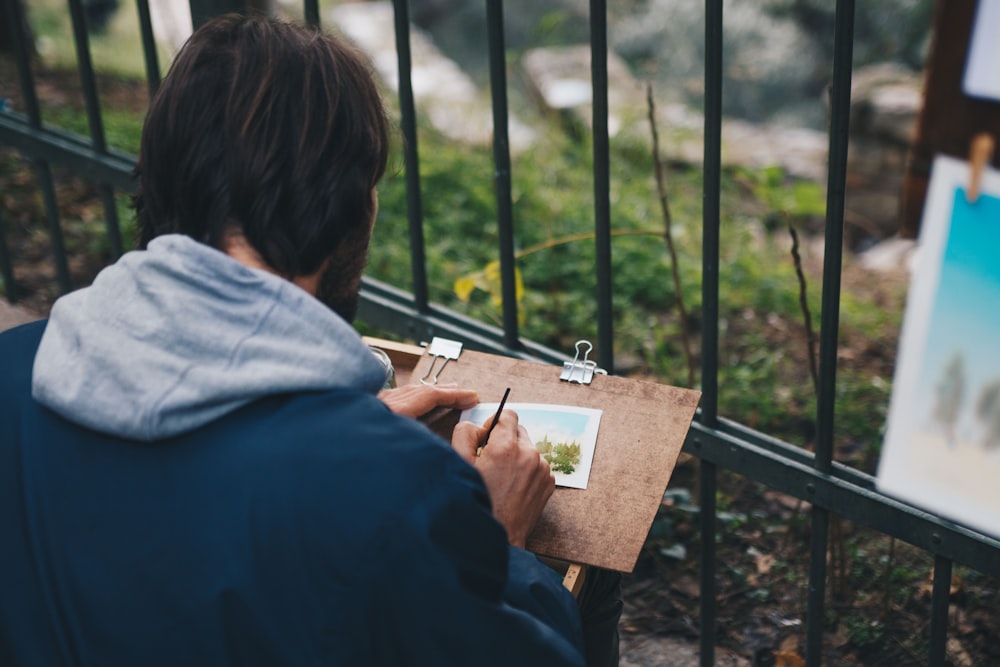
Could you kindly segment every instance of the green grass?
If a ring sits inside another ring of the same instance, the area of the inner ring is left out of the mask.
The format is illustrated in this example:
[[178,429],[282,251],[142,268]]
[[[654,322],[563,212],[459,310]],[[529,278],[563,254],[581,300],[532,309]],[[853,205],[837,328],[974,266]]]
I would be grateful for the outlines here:
[[[136,3],[122,0],[103,34],[89,36],[91,58],[95,69],[104,73],[137,79],[145,79],[145,68]],[[76,68],[77,59],[68,6],[65,0],[32,0],[26,4],[36,36],[36,43],[41,56],[51,67]],[[165,72],[170,53],[161,47],[157,52],[161,71]]]
[[[144,117],[133,112],[111,108],[102,110],[102,118],[105,137],[108,146],[132,155],[138,154]],[[91,136],[87,116],[74,108],[67,107],[51,107],[46,110],[45,118],[46,122],[60,129],[70,131],[85,137]]]

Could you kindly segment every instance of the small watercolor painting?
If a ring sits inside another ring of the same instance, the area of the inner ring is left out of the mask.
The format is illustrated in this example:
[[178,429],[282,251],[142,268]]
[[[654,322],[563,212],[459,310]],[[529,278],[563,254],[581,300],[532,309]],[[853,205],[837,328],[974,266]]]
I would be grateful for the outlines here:
[[[520,424],[525,426],[534,443],[544,458],[548,461],[555,476],[557,486],[586,489],[588,484],[602,411],[572,406],[531,403],[507,403],[504,409],[516,411]],[[498,407],[498,403],[483,403],[462,413],[460,420],[483,424],[491,420]]]
[[982,176],[979,195],[974,203],[967,200],[971,172],[966,162],[940,156],[935,160],[922,223],[918,254],[904,316],[885,439],[877,477],[878,488],[960,523],[1000,537],[1000,405],[1000,356],[996,348],[1000,330],[1000,172],[986,168]]

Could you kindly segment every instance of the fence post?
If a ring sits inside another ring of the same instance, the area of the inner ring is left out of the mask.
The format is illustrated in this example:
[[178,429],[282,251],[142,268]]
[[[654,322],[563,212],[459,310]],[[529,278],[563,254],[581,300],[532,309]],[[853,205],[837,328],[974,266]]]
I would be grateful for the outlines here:
[[13,304],[17,301],[18,296],[16,284],[10,255],[6,240],[6,226],[4,212],[2,207],[0,207],[0,277],[3,281],[8,303]]
[[[701,406],[700,422],[710,429],[718,428],[717,411],[718,407],[719,273],[721,222],[721,148],[723,69],[723,0],[705,0],[705,78],[703,181],[702,317],[704,324],[702,329]],[[700,546],[700,647],[699,664],[703,667],[715,665],[716,621],[716,573],[715,560],[717,469],[713,462],[703,459],[699,462]]]
[[245,0],[189,0],[193,25],[194,29],[198,28],[209,19],[216,16],[230,12],[243,12],[247,9],[247,4]]

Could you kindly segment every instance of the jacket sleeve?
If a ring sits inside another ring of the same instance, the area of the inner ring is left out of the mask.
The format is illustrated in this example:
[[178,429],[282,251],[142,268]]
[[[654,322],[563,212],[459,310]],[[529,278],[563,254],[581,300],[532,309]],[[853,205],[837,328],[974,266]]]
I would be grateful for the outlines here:
[[437,488],[409,511],[401,523],[388,528],[381,566],[383,575],[371,586],[377,591],[367,612],[375,616],[389,610],[390,617],[383,620],[372,647],[379,665],[451,665],[551,667],[584,665],[579,611],[573,596],[562,586],[560,577],[530,553],[508,545],[505,529],[492,517],[488,496],[477,473],[462,464],[463,469],[452,475],[454,482]]

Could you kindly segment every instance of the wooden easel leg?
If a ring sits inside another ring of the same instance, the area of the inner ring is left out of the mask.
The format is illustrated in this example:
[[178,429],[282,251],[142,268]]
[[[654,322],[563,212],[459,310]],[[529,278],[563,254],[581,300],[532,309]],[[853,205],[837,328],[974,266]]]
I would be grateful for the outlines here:
[[563,579],[563,585],[571,592],[574,597],[578,596],[586,577],[586,566],[581,564],[570,563]]

